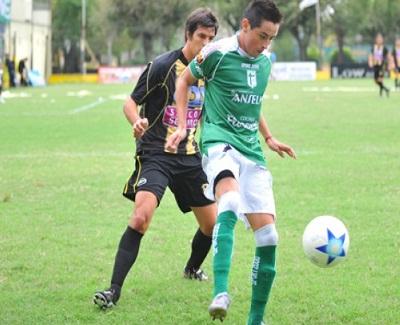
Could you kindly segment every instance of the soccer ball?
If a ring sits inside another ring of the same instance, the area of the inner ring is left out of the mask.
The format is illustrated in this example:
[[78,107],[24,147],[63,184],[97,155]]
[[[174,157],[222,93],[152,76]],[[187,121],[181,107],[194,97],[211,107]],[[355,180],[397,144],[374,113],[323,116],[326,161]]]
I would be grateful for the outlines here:
[[320,216],[313,219],[306,227],[303,234],[303,248],[306,255],[310,260],[312,262],[320,267],[331,267],[339,263],[347,257],[350,240],[347,229],[341,220],[332,216]]

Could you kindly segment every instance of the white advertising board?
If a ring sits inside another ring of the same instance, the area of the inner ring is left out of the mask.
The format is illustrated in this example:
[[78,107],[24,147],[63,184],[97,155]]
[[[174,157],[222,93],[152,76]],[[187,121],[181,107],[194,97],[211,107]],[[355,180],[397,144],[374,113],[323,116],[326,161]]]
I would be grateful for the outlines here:
[[312,80],[316,80],[316,72],[317,68],[315,62],[275,62],[272,67],[271,78],[274,80],[286,80],[295,81]]
[[100,67],[98,70],[99,82],[105,84],[128,83],[132,83],[137,81],[140,75],[144,70],[146,66],[138,66],[136,67]]

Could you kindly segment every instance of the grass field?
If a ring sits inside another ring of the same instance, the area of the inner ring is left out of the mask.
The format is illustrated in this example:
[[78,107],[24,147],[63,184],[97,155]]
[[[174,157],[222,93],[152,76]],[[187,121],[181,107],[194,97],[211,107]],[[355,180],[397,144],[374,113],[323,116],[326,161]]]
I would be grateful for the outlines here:
[[[124,184],[132,171],[134,146],[129,125],[124,119],[121,108],[124,97],[130,93],[132,86],[64,85],[35,89],[20,89],[10,92],[0,109],[0,324],[150,324],[197,325],[214,323],[208,317],[207,308],[211,298],[212,282],[201,283],[184,280],[181,273],[189,253],[190,241],[197,228],[193,216],[180,214],[169,192],[165,197],[141,246],[141,253],[126,282],[122,299],[114,310],[103,312],[92,306],[91,298],[95,290],[108,286],[117,244],[126,225],[133,205],[120,195]],[[269,324],[400,324],[400,93],[392,93],[390,98],[380,98],[371,80],[316,82],[272,82],[264,102],[264,111],[275,136],[295,147],[299,160],[281,159],[270,151],[266,152],[274,179],[280,239],[277,277],[268,308],[266,319]],[[321,269],[311,264],[304,256],[301,245],[302,230],[315,215],[335,215],[342,219],[349,229],[351,239],[349,257],[345,262],[332,269]],[[253,252],[253,235],[239,223],[236,229],[235,255],[230,279],[233,302],[225,324],[245,325],[250,295],[250,268]],[[211,260],[209,256],[203,268],[212,274]]]

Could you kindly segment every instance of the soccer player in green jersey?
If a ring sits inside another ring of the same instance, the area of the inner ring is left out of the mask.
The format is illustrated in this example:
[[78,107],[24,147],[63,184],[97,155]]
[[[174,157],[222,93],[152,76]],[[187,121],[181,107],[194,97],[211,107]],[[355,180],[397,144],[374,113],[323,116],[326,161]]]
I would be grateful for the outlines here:
[[213,252],[214,290],[213,299],[209,307],[211,318],[223,320],[226,316],[230,301],[228,293],[228,277],[230,269],[234,237],[234,228],[238,217],[253,229],[255,240],[255,256],[251,271],[252,279],[252,299],[247,325],[263,325],[263,318],[269,294],[275,275],[275,256],[278,237],[275,225],[275,206],[272,188],[272,177],[267,168],[258,135],[259,130],[269,147],[283,157],[286,154],[293,158],[297,156],[292,148],[274,138],[261,112],[262,101],[271,71],[271,62],[267,55],[266,51],[278,32],[283,15],[271,0],[255,0],[248,5],[241,21],[241,28],[238,34],[207,45],[191,63],[178,80],[176,94],[178,121],[178,128],[167,141],[167,146],[173,151],[186,136],[186,128],[185,121],[188,87],[198,79],[204,78],[206,87],[202,121],[200,144],[203,156],[203,167],[207,175],[209,184],[205,191],[207,197],[218,200],[218,217],[213,233]]

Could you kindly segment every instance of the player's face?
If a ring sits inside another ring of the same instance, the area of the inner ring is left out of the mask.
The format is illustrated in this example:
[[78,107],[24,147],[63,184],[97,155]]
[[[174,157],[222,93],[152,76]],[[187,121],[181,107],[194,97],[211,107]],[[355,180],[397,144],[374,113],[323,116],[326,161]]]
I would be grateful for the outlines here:
[[197,54],[202,48],[214,39],[215,35],[215,28],[213,27],[207,27],[199,26],[195,31],[192,36],[188,38],[188,42],[190,47],[192,50],[192,52]]
[[378,45],[383,45],[384,39],[383,41],[383,36],[379,34],[376,36],[375,43]]
[[264,50],[268,48],[273,40],[277,36],[279,29],[280,25],[269,21],[263,20],[261,25],[259,27],[251,28],[249,21],[246,18],[242,20],[242,32],[244,33],[243,42],[241,45],[246,52],[248,54],[253,57],[256,57],[261,54]]
[[400,48],[400,39],[397,39],[395,45],[396,48]]

